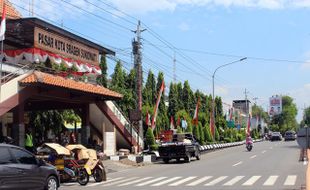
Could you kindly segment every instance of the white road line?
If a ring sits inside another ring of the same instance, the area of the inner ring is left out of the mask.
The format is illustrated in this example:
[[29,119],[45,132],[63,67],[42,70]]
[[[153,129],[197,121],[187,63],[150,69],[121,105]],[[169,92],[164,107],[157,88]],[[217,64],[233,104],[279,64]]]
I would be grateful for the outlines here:
[[252,185],[260,178],[262,177],[260,176],[252,176],[251,178],[241,185],[245,186],[249,186]]
[[232,186],[233,185],[245,177],[246,176],[237,176],[235,177],[229,181],[224,184],[224,186]]
[[274,185],[279,176],[270,176],[264,183],[263,185],[266,186],[270,186]]
[[254,155],[249,158],[252,159],[258,156],[256,155]]
[[199,179],[186,185],[187,186],[194,186],[204,182],[205,181],[213,177],[214,176],[206,176],[204,177]]
[[263,154],[267,151],[265,150],[261,152],[263,153],[261,154]]
[[168,178],[166,177],[160,177],[155,179],[142,183],[135,185],[137,186],[144,186],[155,182]]
[[177,186],[184,183],[194,179],[198,177],[196,176],[190,176],[192,177],[188,177],[184,179],[178,181],[171,184],[168,185],[170,186]]
[[229,176],[222,176],[218,178],[213,180],[210,182],[204,185],[205,186],[212,186],[222,181],[228,177]]
[[97,186],[103,184],[109,183],[117,180],[123,179],[125,177],[120,177],[116,178],[111,178],[113,179],[109,178],[108,177],[107,181],[105,181],[98,183],[89,184],[86,186]]
[[181,178],[182,177],[175,177],[168,179],[164,181],[151,185],[152,186],[160,186],[171,182],[177,180]]
[[285,186],[290,186],[295,185],[295,184],[297,177],[296,175],[288,175],[284,183]]
[[237,163],[233,165],[232,166],[234,167],[243,163],[241,161]]
[[135,183],[139,183],[139,182],[147,180],[153,177],[144,177],[146,178],[139,179],[132,181],[121,184],[117,185],[119,186],[123,186],[130,185]]
[[127,178],[123,180],[117,181],[110,183],[108,183],[101,186],[109,186],[121,183],[136,179],[139,177],[130,177],[132,178]]

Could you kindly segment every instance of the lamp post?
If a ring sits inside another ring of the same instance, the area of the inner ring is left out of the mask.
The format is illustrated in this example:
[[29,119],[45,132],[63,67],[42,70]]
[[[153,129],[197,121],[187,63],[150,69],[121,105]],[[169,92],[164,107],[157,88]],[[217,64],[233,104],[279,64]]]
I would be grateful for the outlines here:
[[215,130],[214,125],[215,123],[214,119],[215,121],[215,114],[214,116],[215,112],[214,114],[215,108],[215,104],[214,89],[214,78],[217,71],[218,70],[221,68],[225,67],[238,62],[241,62],[247,59],[247,57],[244,57],[240,59],[226,64],[224,64],[216,68],[212,76],[212,121],[209,122],[212,122],[211,125],[213,129],[214,129],[212,135],[214,139],[215,133],[214,135]]

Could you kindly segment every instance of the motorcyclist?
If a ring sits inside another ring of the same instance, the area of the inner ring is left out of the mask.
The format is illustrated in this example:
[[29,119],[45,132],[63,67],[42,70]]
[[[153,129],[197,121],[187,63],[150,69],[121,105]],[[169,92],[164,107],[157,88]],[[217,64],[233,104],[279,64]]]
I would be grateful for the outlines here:
[[246,145],[249,144],[253,144],[253,143],[252,139],[250,135],[247,135],[246,140]]

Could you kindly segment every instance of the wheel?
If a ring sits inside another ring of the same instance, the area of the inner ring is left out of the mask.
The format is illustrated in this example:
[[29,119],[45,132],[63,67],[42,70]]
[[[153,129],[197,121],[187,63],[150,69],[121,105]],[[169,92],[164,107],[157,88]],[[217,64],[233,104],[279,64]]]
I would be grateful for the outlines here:
[[86,170],[84,169],[80,169],[82,170],[78,170],[77,177],[77,181],[79,184],[84,186],[85,185],[89,182],[89,176]]
[[180,162],[180,158],[178,158],[175,160],[179,163]]
[[196,154],[196,159],[199,160],[200,160],[200,153],[198,151]]
[[165,164],[169,163],[169,158],[165,158],[163,159],[164,163],[167,163]]
[[100,182],[103,181],[103,171],[99,168],[95,168],[93,171],[93,176],[96,182]]
[[58,188],[58,181],[56,177],[54,176],[49,176],[46,181],[46,184],[44,190],[57,190]]
[[191,160],[191,158],[189,154],[186,154],[188,155],[184,158],[185,162],[189,163]]

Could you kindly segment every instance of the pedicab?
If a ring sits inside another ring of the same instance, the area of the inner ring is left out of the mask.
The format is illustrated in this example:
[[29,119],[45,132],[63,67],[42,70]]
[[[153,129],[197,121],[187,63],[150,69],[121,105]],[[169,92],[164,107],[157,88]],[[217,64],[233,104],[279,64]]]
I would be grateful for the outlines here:
[[104,166],[100,159],[98,159],[96,150],[92,149],[88,149],[82,145],[78,144],[70,144],[72,145],[68,145],[65,147],[73,152],[74,152],[75,156],[76,159],[79,164],[84,165],[84,166],[89,174],[93,176],[96,182],[106,181],[106,174]]
[[86,185],[89,181],[89,174],[87,173],[87,169],[83,166],[79,165],[73,157],[72,152],[68,149],[56,143],[44,143],[38,150],[38,156],[45,159],[46,161],[55,166],[59,174],[61,183],[62,182],[76,181],[81,185]]

